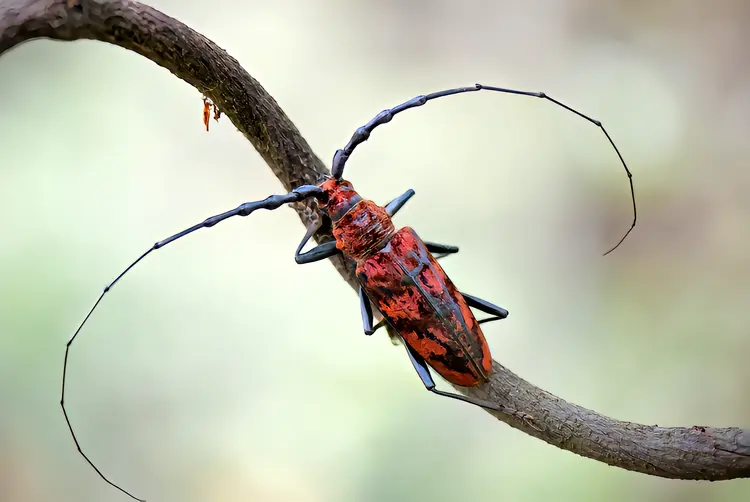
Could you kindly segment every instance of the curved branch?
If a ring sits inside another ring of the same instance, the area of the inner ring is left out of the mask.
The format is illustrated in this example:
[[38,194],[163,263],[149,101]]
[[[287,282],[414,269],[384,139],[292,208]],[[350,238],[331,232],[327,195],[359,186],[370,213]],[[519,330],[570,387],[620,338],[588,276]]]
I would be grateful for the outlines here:
[[[255,147],[287,190],[305,183],[315,183],[329,172],[273,98],[234,59],[208,39],[176,20],[133,0],[4,0],[0,5],[0,55],[25,41],[42,37],[66,41],[90,39],[111,43],[138,53],[165,68],[209,97]],[[750,430],[737,428],[679,427],[650,426],[614,420],[558,398],[530,384],[496,362],[490,383],[480,388],[459,390],[468,394],[528,413],[535,418],[531,424],[513,416],[496,413],[497,418],[520,430],[560,448],[625,469],[668,478],[703,480],[723,480],[750,476]],[[353,269],[340,259],[334,263],[344,279],[352,286],[357,285]],[[303,222],[308,223],[315,213],[309,206],[297,205],[296,209]],[[318,234],[318,240],[328,240],[331,234],[324,231]]]

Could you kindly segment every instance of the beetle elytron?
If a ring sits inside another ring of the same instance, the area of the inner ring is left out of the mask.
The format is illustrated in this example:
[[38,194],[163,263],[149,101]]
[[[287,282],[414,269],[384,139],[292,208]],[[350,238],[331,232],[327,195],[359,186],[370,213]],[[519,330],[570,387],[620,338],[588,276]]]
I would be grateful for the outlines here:
[[[107,286],[66,345],[62,379],[61,404],[64,416],[79,452],[104,481],[136,500],[140,500],[108,479],[83,452],[73,430],[64,403],[68,355],[73,341],[107,292],[130,270],[150,253],[201,228],[210,227],[232,216],[247,216],[258,209],[274,210],[283,205],[313,198],[317,200],[318,208],[330,218],[335,239],[318,245],[309,251],[301,251],[324,221],[319,217],[310,225],[295,254],[297,264],[312,263],[341,254],[355,261],[364,331],[368,336],[385,323],[402,338],[411,362],[425,387],[433,393],[528,419],[528,415],[493,403],[436,389],[429,367],[453,384],[466,387],[478,386],[488,381],[492,368],[492,357],[479,323],[506,318],[508,311],[474,296],[459,292],[438,263],[433,253],[443,255],[458,252],[457,247],[422,241],[413,229],[406,227],[396,230],[391,219],[415,193],[410,189],[383,207],[362,198],[342,176],[346,162],[357,146],[368,139],[375,128],[390,121],[398,113],[444,96],[482,90],[487,90],[546,99],[598,126],[604,133],[628,175],[634,216],[631,226],[617,244],[605,254],[617,248],[634,228],[637,216],[632,176],[619,151],[601,123],[544,94],[487,86],[476,84],[415,97],[393,108],[383,111],[355,132],[346,146],[335,153],[331,175],[317,185],[303,185],[284,195],[273,195],[261,201],[250,202],[206,220],[155,244],[128,267]],[[385,320],[374,326],[371,302],[377,308]],[[488,313],[491,317],[478,322],[469,307]]]

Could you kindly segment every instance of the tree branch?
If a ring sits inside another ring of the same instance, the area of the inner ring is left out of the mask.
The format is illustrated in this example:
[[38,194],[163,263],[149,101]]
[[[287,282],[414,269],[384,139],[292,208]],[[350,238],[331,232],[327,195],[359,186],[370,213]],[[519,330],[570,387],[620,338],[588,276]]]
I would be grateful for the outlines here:
[[[131,0],[4,0],[0,5],[0,55],[28,40],[42,38],[68,41],[90,39],[111,43],[135,52],[165,68],[209,97],[255,147],[288,191],[303,183],[316,183],[329,172],[273,98],[234,59],[208,39],[176,20],[156,10]],[[750,476],[750,431],[738,428],[678,427],[649,426],[614,420],[558,398],[530,384],[495,362],[491,382],[478,389],[458,389],[465,393],[528,413],[534,418],[533,425],[506,414],[492,413],[499,419],[520,430],[560,448],[625,469],[668,478],[703,480],[723,480]],[[356,281],[351,265],[338,258],[333,263],[344,279],[354,288]],[[315,214],[310,206],[302,204],[294,208],[306,225]],[[330,239],[330,232],[325,229],[317,234],[318,241]]]

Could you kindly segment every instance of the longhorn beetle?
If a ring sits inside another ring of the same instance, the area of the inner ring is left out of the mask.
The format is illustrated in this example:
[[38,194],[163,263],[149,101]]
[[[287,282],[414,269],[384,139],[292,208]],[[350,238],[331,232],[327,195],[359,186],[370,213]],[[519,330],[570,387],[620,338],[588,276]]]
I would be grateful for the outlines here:
[[[441,97],[482,90],[486,90],[545,99],[598,126],[614,149],[628,177],[633,208],[633,220],[627,232],[605,255],[615,250],[633,230],[637,217],[632,175],[617,147],[601,123],[544,94],[475,84],[419,96],[379,113],[365,125],[357,129],[345,147],[335,152],[330,175],[316,185],[303,185],[284,195],[272,195],[263,200],[244,203],[236,208],[214,216],[156,243],[108,284],[66,345],[62,377],[61,404],[65,419],[78,451],[104,481],[136,500],[141,500],[111,481],[100,471],[83,451],[73,429],[64,404],[68,357],[71,345],[102,299],[122,277],[149,254],[197,230],[213,226],[233,216],[247,216],[259,209],[273,210],[287,204],[315,198],[318,208],[331,219],[334,239],[323,243],[306,252],[301,251],[322,225],[322,218],[313,219],[295,253],[296,264],[308,264],[342,254],[356,263],[360,307],[365,335],[371,335],[386,322],[389,329],[401,337],[410,360],[423,384],[430,392],[529,420],[526,414],[494,403],[437,389],[430,372],[430,367],[452,384],[465,387],[479,386],[487,382],[492,370],[492,360],[487,343],[479,324],[508,317],[508,311],[485,300],[459,291],[442,269],[433,253],[439,257],[458,252],[458,247],[423,241],[410,226],[396,230],[391,219],[415,193],[411,188],[383,207],[361,197],[343,177],[346,162],[357,146],[368,139],[374,129],[392,120],[395,115]],[[492,316],[478,321],[469,308],[474,308]],[[372,303],[382,315],[383,320],[374,326]]]

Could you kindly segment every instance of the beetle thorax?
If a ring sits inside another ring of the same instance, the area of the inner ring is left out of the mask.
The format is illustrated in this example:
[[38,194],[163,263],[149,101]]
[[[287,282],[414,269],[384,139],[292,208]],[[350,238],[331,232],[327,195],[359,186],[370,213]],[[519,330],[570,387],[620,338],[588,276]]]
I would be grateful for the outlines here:
[[394,225],[384,208],[369,200],[363,200],[348,181],[331,179],[323,183],[321,187],[326,190],[327,199],[319,205],[327,212],[333,223],[333,234],[336,239],[338,248],[345,254],[356,260],[362,259],[383,248],[388,242],[395,232]]

